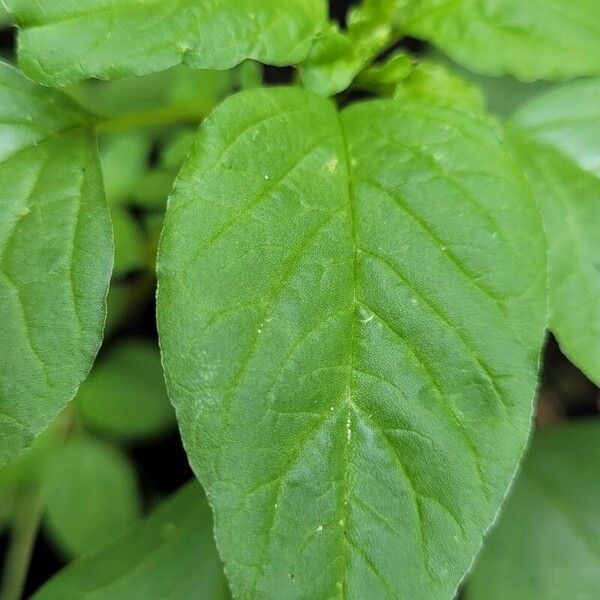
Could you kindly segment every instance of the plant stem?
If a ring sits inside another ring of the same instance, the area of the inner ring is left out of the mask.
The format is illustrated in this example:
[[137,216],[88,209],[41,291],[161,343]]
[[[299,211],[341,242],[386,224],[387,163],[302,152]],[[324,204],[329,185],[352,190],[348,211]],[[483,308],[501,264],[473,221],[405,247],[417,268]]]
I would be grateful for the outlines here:
[[194,124],[200,122],[204,117],[207,111],[205,107],[199,106],[197,107],[163,108],[153,109],[137,112],[128,113],[107,119],[99,122],[96,126],[97,132],[101,134],[119,132],[143,127],[160,126],[182,123]]
[[21,600],[34,544],[42,514],[41,490],[37,486],[32,488],[24,489],[19,496],[13,523],[11,539],[3,572],[0,595],[0,600]]

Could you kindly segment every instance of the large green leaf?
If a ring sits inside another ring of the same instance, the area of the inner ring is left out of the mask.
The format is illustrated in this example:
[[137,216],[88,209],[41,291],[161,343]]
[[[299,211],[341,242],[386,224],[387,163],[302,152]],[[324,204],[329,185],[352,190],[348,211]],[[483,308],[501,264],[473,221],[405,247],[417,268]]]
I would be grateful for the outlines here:
[[512,118],[508,125],[508,132],[518,157],[528,174],[543,212],[548,237],[550,276],[550,325],[566,355],[597,383],[600,381],[600,78],[566,85],[529,103]]
[[78,386],[89,370],[100,344],[105,316],[105,301],[112,264],[112,243],[108,210],[104,196],[95,140],[88,129],[87,116],[62,96],[31,83],[10,66],[0,62],[0,315],[0,465],[32,441],[74,396]]
[[308,53],[314,37],[324,24],[326,12],[326,0],[287,0],[283,2],[268,0],[179,0],[88,0],[84,2],[58,2],[54,0],[4,0],[21,28],[19,40],[19,57],[22,68],[35,79],[45,84],[64,85],[91,77],[110,79],[159,71],[180,63],[197,68],[216,69],[230,68],[248,58],[271,64],[284,65],[299,63]]
[[212,521],[209,508],[200,486],[195,483],[186,486],[172,498],[159,507],[154,514],[134,527],[131,531],[102,549],[73,563],[48,583],[34,596],[35,600],[79,600],[84,597],[96,600],[131,600],[139,598],[145,600],[228,600],[229,594],[212,536]]
[[582,422],[544,431],[535,437],[515,488],[497,525],[488,540],[469,583],[466,596],[467,600],[505,600],[511,598],[522,600],[563,600],[570,598],[584,600],[596,600],[600,587],[600,524],[598,518],[600,508],[600,422]]
[[82,437],[72,440],[52,456],[44,473],[44,497],[46,504],[46,525],[49,532],[60,548],[69,555],[76,556],[92,551],[121,534],[139,515],[141,509],[135,473],[131,465],[121,453],[111,446],[90,438]]
[[204,123],[170,201],[159,260],[159,326],[168,385],[192,465],[206,487],[216,515],[217,537],[235,595],[241,598],[450,598],[477,550],[512,477],[527,436],[545,316],[545,255],[540,219],[525,185],[491,128],[459,112],[415,102],[377,101],[354,105],[339,115],[331,102],[297,89],[249,91],[229,99]]
[[409,33],[432,42],[459,62],[476,71],[494,75],[511,74],[525,80],[566,78],[581,75],[600,74],[600,3],[595,0],[528,0],[415,0],[409,3],[398,1],[401,26]]

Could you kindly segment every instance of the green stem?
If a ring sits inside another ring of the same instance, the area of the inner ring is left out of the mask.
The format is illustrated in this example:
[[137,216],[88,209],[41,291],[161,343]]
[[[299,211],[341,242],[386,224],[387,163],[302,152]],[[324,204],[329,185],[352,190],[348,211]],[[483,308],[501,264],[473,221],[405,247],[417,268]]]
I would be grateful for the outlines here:
[[143,127],[160,126],[170,125],[180,123],[196,124],[202,120],[206,113],[205,107],[197,107],[161,108],[148,110],[132,113],[128,113],[101,121],[96,126],[96,131],[100,134],[119,132]]
[[42,514],[42,502],[40,489],[36,487],[23,490],[18,499],[17,507],[13,522],[11,539],[4,568],[0,594],[0,600],[21,600],[33,549]]

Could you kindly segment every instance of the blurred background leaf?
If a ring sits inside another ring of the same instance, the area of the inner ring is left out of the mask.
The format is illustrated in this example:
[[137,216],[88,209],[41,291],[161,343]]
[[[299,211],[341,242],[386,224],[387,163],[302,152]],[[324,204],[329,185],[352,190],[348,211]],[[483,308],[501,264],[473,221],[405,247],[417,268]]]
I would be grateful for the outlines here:
[[158,348],[150,342],[140,339],[126,339],[113,346],[96,366],[87,380],[81,387],[77,399],[78,411],[85,426],[102,434],[122,440],[132,440],[156,436],[175,426],[175,417],[166,392]]
[[85,597],[100,600],[168,599],[175,600],[228,600],[230,596],[212,534],[213,529],[211,512],[201,487],[196,481],[185,486],[170,499],[165,502],[147,519],[138,523],[127,533],[101,549],[71,564],[50,581],[34,596],[34,600],[80,600]]
[[600,421],[588,421],[548,428],[536,434],[512,493],[497,524],[485,542],[484,549],[469,580],[466,593],[466,600],[596,600],[600,595]]
[[60,549],[70,556],[78,556],[91,551],[119,535],[141,515],[141,504],[135,472],[128,459],[112,446],[85,436],[77,436],[53,454],[45,471],[43,485],[43,496],[46,504],[45,523],[47,530]]

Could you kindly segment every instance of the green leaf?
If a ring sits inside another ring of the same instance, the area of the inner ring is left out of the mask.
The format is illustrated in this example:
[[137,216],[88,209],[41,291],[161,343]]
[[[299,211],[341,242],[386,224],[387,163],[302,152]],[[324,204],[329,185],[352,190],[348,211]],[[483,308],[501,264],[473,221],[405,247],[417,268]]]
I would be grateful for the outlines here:
[[550,325],[566,355],[594,381],[600,384],[600,202],[600,79],[567,84],[529,103],[512,118],[507,127],[509,136],[519,159],[528,174],[544,217],[548,237],[550,278]]
[[359,74],[355,81],[355,85],[360,89],[371,91],[381,96],[391,96],[395,91],[399,82],[405,79],[412,73],[416,66],[413,58],[402,50],[394,53],[388,58],[366,69]]
[[246,61],[240,65],[237,75],[237,82],[240,89],[243,90],[255,88],[261,86],[263,82],[263,69],[259,62],[252,61]]
[[162,505],[148,518],[138,524],[126,534],[102,549],[71,564],[48,583],[34,596],[34,600],[78,600],[87,597],[97,600],[131,600],[138,597],[147,600],[227,600],[230,596],[212,536],[212,521],[209,508],[201,488],[197,483],[187,485]]
[[193,143],[196,131],[195,129],[187,128],[175,132],[166,143],[161,158],[161,167],[167,170],[179,171],[188,154]]
[[338,114],[331,102],[294,88],[249,91],[227,99],[203,125],[170,200],[159,259],[158,321],[168,386],[191,462],[215,509],[217,539],[236,598],[249,598],[449,598],[472,560],[510,482],[527,437],[546,312],[545,249],[540,219],[522,176],[505,153],[494,131],[466,114],[422,103],[379,101],[356,104]]
[[122,439],[133,439],[149,437],[162,433],[174,424],[174,415],[166,393],[158,349],[148,342],[141,340],[130,339],[111,349],[106,357],[94,369],[91,375],[82,386],[77,398],[79,411],[86,425],[102,433]]
[[172,190],[174,181],[176,176],[176,171],[172,170],[156,169],[151,171],[137,183],[132,195],[135,204],[145,210],[151,213],[159,212],[163,214],[167,204],[168,196]]
[[289,65],[299,63],[308,53],[314,37],[324,24],[327,4],[324,0],[288,0],[284,2],[269,0],[222,0],[218,1],[172,0],[87,0],[84,4],[59,2],[55,0],[5,0],[6,6],[13,14],[21,30],[19,38],[19,57],[21,66],[28,75],[43,83],[51,85],[65,85],[91,77],[111,79],[160,71],[181,63],[195,68],[210,69],[228,69],[247,59],[278,65]]
[[456,74],[441,64],[428,60],[423,60],[404,78],[397,85],[395,95],[397,99],[409,99],[429,102],[452,108],[464,110],[476,114],[483,114],[485,110],[485,100],[479,88]]
[[148,170],[148,161],[152,145],[152,138],[147,132],[136,130],[109,135],[101,146],[101,159],[103,170],[106,194],[110,205],[121,204],[127,201],[140,178],[144,176]]
[[135,126],[143,128],[142,134],[152,133],[159,126],[187,120],[196,123],[210,112],[213,107],[226,95],[231,92],[236,83],[237,70],[221,71],[196,70],[180,65],[164,71],[144,76],[114,81],[85,81],[68,89],[69,93],[90,111],[111,118],[111,122],[102,124],[103,130],[114,131],[129,130]]
[[0,3],[0,26],[4,27],[9,25],[12,24],[12,17],[8,12],[1,2]]
[[0,315],[0,341],[0,466],[28,445],[74,397],[79,385],[89,371],[100,344],[105,316],[105,301],[112,264],[112,240],[108,210],[104,196],[95,140],[90,132],[87,115],[63,96],[33,84],[5,63],[0,63]]
[[127,311],[131,309],[131,299],[133,295],[132,291],[134,287],[134,283],[128,279],[112,281],[107,299],[107,317],[105,329],[105,334],[108,336],[116,330],[127,315]]
[[399,34],[395,26],[394,17],[397,11],[397,0],[366,0],[357,7],[350,10],[348,16],[348,29],[342,32],[337,25],[332,25],[320,36],[315,41],[307,58],[300,68],[302,82],[306,88],[322,96],[331,96],[344,90],[349,86],[360,71],[371,63],[376,56],[392,43]]
[[113,227],[115,247],[115,253],[114,274],[116,277],[124,275],[139,269],[143,269],[145,265],[145,258],[144,237],[140,227],[136,220],[128,210],[122,207],[117,206],[112,208],[111,213]]
[[68,425],[68,419],[65,412],[54,421],[52,425],[36,438],[33,444],[23,453],[0,470],[0,485],[30,488],[37,487],[41,485],[48,462],[56,450],[63,444],[63,431]]
[[13,486],[7,485],[0,479],[0,534],[3,534],[5,529],[10,523],[13,517],[16,501],[16,492]]
[[92,551],[116,537],[138,517],[141,509],[135,474],[131,465],[122,454],[110,445],[88,438],[74,438],[51,458],[44,475],[44,493],[46,504],[46,526],[53,539],[69,555],[76,556]]
[[466,600],[505,600],[509,598],[528,600],[563,600],[567,598],[590,600],[597,598],[600,587],[600,528],[598,522],[600,507],[600,424],[590,421],[548,429],[535,437],[519,478],[499,522],[487,540],[467,588]]
[[529,2],[521,0],[416,0],[399,6],[401,23],[407,33],[431,42],[448,54],[456,61],[477,72],[493,75],[511,74],[522,80],[559,79],[585,75],[600,74],[600,4],[595,0],[545,0],[541,2]]
[[23,454],[0,469],[0,531],[12,521],[18,508],[19,501],[40,488],[47,463],[61,443],[60,429],[64,424],[60,416],[44,433],[37,437],[33,444]]
[[115,252],[114,275],[117,277],[122,276],[145,267],[145,258],[144,237],[140,227],[135,219],[126,208],[116,206],[112,209],[111,214],[113,227],[115,247]]
[[526,82],[519,81],[514,77],[509,75],[502,77],[482,75],[474,73],[459,65],[437,50],[431,50],[426,61],[431,61],[447,68],[450,72],[471,84],[483,94],[488,111],[503,119],[508,117],[525,103],[556,86],[556,84],[548,81]]

